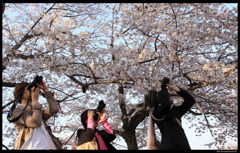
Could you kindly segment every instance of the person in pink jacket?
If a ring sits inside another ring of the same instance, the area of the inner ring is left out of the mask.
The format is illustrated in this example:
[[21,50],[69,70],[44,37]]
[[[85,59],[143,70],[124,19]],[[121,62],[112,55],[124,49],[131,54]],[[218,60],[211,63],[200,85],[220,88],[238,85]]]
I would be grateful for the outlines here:
[[[86,149],[97,150],[116,150],[116,148],[111,145],[110,142],[112,142],[116,137],[111,126],[107,120],[105,116],[106,116],[107,112],[106,110],[103,110],[103,113],[100,114],[99,122],[96,114],[94,111],[95,110],[87,109],[89,110],[85,110],[81,115],[81,121],[84,127],[84,129],[78,129],[77,134],[76,140],[75,141],[76,145],[76,149],[82,150]],[[105,129],[106,130],[97,130],[97,127],[99,123],[102,123],[102,124]],[[91,145],[88,144],[91,143]],[[95,144],[93,143],[96,142]]]

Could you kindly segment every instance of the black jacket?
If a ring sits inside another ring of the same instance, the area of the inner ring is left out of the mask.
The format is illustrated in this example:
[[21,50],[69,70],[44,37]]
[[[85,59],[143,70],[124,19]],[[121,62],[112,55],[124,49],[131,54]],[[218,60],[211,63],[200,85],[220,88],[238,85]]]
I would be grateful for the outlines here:
[[[77,140],[77,145],[80,145],[87,142],[92,141],[93,138],[96,137],[94,133],[97,131],[100,136],[101,136],[106,145],[109,150],[115,150],[117,149],[113,147],[110,143],[111,142],[116,138],[115,134],[110,134],[106,132],[105,131],[105,130],[98,131],[99,130],[87,128],[86,130],[84,129],[78,129],[77,134],[78,142]],[[97,140],[98,146],[99,148],[99,144]]]
[[170,99],[169,94],[167,89],[159,91],[158,94],[159,94],[159,98],[161,101],[161,105],[159,105],[155,107],[153,112],[153,116],[158,119],[163,119],[160,121],[154,120],[159,128],[162,135],[162,139],[160,147],[163,150],[178,150],[182,149],[185,150],[189,150],[191,149],[189,143],[182,127],[178,122],[179,120],[181,123],[181,118],[191,107],[195,102],[194,98],[185,90],[181,88],[180,87],[180,91],[176,93],[182,97],[183,97],[184,101],[181,106],[172,106],[172,103]]

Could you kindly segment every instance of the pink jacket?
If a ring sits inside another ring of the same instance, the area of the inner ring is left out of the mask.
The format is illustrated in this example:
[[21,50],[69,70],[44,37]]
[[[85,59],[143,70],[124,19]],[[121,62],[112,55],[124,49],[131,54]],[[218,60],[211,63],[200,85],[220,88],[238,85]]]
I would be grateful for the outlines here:
[[[98,133],[97,131],[95,134],[95,135],[98,141],[99,145],[100,148],[98,149],[103,150],[108,150],[108,149],[102,138]],[[113,134],[113,130],[111,126],[108,121],[105,119],[103,120],[106,120],[106,121],[102,123],[104,127],[106,132],[110,134]],[[94,121],[93,117],[92,117],[88,119],[87,128],[95,129],[94,128]]]

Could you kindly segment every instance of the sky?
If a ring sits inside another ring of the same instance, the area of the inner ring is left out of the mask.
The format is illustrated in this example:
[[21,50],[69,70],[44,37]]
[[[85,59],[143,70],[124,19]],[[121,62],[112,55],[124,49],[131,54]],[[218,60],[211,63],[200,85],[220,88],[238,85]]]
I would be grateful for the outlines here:
[[[182,125],[189,142],[190,146],[192,150],[198,150],[207,149],[205,150],[211,149],[207,146],[204,145],[213,142],[214,142],[214,138],[211,135],[208,129],[205,134],[204,134],[200,136],[196,136],[196,132],[195,132],[194,128],[189,129],[189,124],[192,124],[187,122],[189,121],[185,120],[187,119],[182,118]],[[224,3],[227,7],[231,8],[233,5],[233,7],[237,7],[237,3]],[[122,139],[121,139],[116,142],[117,143],[121,145],[126,147],[127,146],[124,140]],[[235,142],[229,139],[227,144],[236,145],[237,145],[237,142]],[[6,139],[5,139],[5,142],[1,142],[6,145],[10,142],[7,142],[12,140]],[[122,147],[119,147],[119,149],[125,149],[127,148]],[[69,138],[72,133],[70,133],[66,135],[69,135]],[[213,149],[217,149],[216,147],[214,148],[210,148]],[[2,117],[5,118],[4,114]],[[63,133],[62,137],[64,135]],[[61,135],[58,136],[61,137]],[[147,148],[142,148],[145,149]],[[68,149],[70,149],[69,147]]]

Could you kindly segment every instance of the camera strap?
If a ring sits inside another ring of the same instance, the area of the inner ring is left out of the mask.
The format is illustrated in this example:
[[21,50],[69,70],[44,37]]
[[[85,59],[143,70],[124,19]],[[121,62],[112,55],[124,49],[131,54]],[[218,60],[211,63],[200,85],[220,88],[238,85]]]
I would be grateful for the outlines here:
[[15,108],[21,99],[21,97],[20,97],[16,100],[15,101],[12,106],[10,110],[8,112],[7,118],[10,123],[13,121],[11,120],[10,119]]
[[22,113],[20,115],[13,119],[10,119],[15,108],[21,99],[21,97],[17,99],[13,105],[8,113],[8,114],[7,118],[10,123],[15,122],[20,119],[20,118],[27,107],[31,98],[31,96],[30,96],[26,105],[23,109]]

